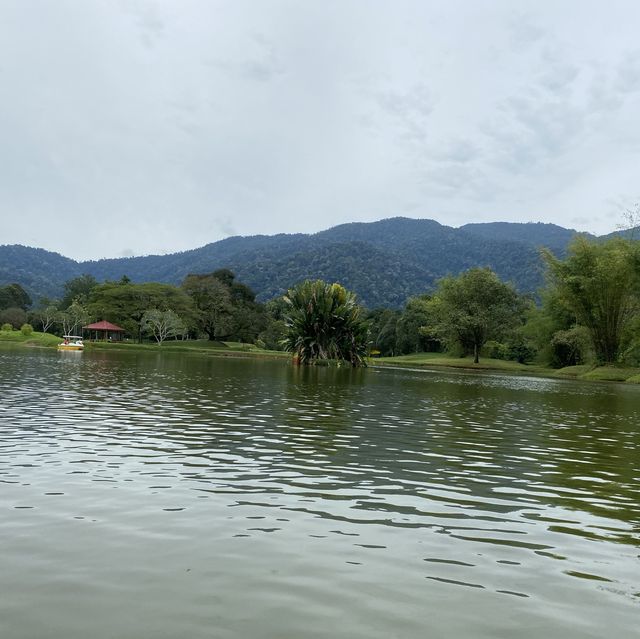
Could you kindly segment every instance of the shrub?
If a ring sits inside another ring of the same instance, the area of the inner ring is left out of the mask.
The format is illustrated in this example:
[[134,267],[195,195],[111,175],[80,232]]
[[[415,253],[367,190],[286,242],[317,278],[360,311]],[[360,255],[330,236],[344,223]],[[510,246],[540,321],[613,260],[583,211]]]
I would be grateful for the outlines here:
[[287,350],[294,353],[301,364],[316,364],[320,361],[328,360],[345,361],[354,366],[366,366],[366,360],[369,344],[369,327],[357,302],[354,295],[339,284],[329,284],[321,280],[311,281],[307,280],[289,291],[284,301],[289,305],[285,315],[287,331],[285,342]]
[[482,355],[489,358],[495,359],[499,359],[504,360],[509,359],[508,354],[508,349],[506,345],[496,341],[487,341],[482,350]]
[[2,323],[1,330],[4,331],[12,331],[13,329],[13,328],[12,324],[8,323],[4,323],[3,325]]
[[588,359],[589,353],[589,334],[585,328],[581,326],[575,326],[568,330],[558,331],[554,333],[550,342],[552,359],[551,364],[558,368],[578,365],[583,363]]
[[33,332],[33,328],[30,324],[26,323],[21,326],[20,330],[23,336],[30,336]]

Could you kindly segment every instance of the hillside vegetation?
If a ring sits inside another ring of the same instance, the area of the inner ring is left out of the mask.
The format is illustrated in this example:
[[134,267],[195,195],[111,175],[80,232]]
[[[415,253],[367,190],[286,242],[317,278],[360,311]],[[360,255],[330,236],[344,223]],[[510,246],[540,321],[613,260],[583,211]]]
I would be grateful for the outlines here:
[[0,285],[19,281],[35,301],[42,297],[60,297],[65,281],[83,274],[90,274],[99,281],[118,280],[125,276],[136,282],[156,282],[179,284],[189,273],[204,273],[227,267],[256,292],[258,301],[265,301],[281,295],[290,287],[306,279],[336,280],[355,293],[368,308],[382,307],[401,308],[408,298],[432,289],[439,278],[475,267],[490,267],[502,280],[512,282],[519,292],[535,292],[543,284],[543,268],[538,247],[544,246],[561,255],[569,240],[576,235],[576,231],[549,224],[525,224],[505,223],[471,224],[455,229],[430,220],[392,218],[376,222],[343,224],[315,234],[232,237],[193,250],[172,254],[78,262],[46,250],[14,245],[0,246]]

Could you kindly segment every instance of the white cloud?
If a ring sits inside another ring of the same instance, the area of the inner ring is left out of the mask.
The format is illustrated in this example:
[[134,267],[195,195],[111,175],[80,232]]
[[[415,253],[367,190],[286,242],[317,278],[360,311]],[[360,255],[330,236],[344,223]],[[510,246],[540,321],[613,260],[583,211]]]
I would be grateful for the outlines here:
[[[640,56],[635,29],[640,9],[622,0],[586,4],[578,0],[556,3],[493,1],[480,3],[409,0],[389,3],[348,0],[314,4],[275,0],[262,2],[138,0],[42,3],[35,22],[31,2],[6,0],[0,8],[0,204],[3,215],[3,242],[36,245],[79,258],[185,250],[233,234],[315,231],[333,224],[407,214],[455,225],[477,220],[537,220],[586,225],[593,232],[610,232],[619,221],[610,202],[636,197],[640,143]],[[65,229],[72,225],[83,227],[83,242],[73,241]]]

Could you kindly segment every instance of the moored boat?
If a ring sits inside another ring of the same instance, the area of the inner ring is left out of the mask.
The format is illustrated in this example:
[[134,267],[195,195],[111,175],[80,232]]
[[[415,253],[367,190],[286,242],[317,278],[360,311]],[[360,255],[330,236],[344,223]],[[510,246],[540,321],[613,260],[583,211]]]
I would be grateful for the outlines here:
[[64,341],[58,345],[58,350],[75,351],[82,351],[84,348],[83,340],[81,336],[67,335],[63,335]]

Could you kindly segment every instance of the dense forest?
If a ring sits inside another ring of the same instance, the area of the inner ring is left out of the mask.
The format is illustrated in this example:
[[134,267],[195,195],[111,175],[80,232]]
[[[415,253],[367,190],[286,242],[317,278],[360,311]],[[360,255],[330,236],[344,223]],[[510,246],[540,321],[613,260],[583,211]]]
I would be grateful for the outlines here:
[[525,224],[505,223],[471,224],[455,229],[430,220],[392,218],[376,222],[344,224],[315,234],[233,237],[192,250],[175,254],[78,262],[48,251],[15,245],[0,246],[0,285],[18,282],[33,299],[61,297],[66,280],[88,274],[98,281],[115,281],[127,276],[133,283],[156,282],[178,285],[191,273],[210,273],[220,269],[230,269],[240,281],[255,291],[257,301],[263,302],[281,296],[292,286],[306,279],[320,279],[340,282],[355,293],[367,308],[383,307],[401,309],[410,297],[434,290],[437,280],[448,275],[455,275],[474,267],[490,267],[502,280],[512,282],[520,293],[535,293],[544,283],[544,268],[539,248],[545,247],[562,257],[569,242],[577,232],[551,224]]

